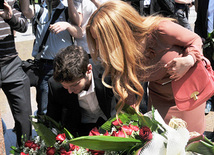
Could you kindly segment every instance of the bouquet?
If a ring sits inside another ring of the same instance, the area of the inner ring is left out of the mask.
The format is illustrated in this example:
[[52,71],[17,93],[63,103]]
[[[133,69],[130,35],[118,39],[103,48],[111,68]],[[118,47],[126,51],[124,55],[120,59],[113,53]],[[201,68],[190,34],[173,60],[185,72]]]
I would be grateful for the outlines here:
[[37,132],[38,136],[31,141],[22,140],[24,145],[18,148],[12,147],[11,154],[23,154],[35,155],[39,154],[56,155],[66,155],[70,154],[81,155],[148,155],[182,155],[196,153],[208,155],[214,155],[214,146],[211,141],[202,135],[197,135],[190,139],[190,134],[185,126],[185,122],[177,118],[173,118],[169,125],[165,124],[158,111],[154,109],[144,115],[136,112],[133,108],[126,106],[118,116],[110,119],[99,128],[92,129],[88,136],[77,137],[73,137],[67,130],[50,118],[46,116],[42,116],[41,118],[37,118],[37,122],[32,121],[34,127]]

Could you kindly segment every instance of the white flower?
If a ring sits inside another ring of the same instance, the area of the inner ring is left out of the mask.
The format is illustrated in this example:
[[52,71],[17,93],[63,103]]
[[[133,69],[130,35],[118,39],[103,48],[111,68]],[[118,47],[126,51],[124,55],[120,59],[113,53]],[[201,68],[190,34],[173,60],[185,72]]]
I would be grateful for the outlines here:
[[[177,126],[176,124],[176,129],[173,128],[167,125],[164,121],[160,115],[157,110],[155,110],[154,115],[155,120],[159,122],[166,130],[165,137],[161,135],[156,132],[153,132],[153,139],[148,144],[144,146],[142,151],[141,151],[140,155],[181,155],[185,155],[185,147],[190,137],[189,135],[189,131],[187,130],[185,126]],[[150,116],[150,112],[149,114],[145,114],[148,116]]]

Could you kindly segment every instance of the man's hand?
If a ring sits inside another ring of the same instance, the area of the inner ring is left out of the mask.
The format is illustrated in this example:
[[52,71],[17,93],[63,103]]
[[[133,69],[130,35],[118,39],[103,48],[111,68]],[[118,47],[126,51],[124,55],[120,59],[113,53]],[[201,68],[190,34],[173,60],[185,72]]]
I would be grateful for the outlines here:
[[10,5],[5,1],[4,2],[4,10],[2,11],[0,11],[0,16],[4,19],[11,19],[13,15],[12,9]]
[[51,24],[49,28],[49,29],[52,33],[57,34],[65,30],[69,27],[70,24],[67,22],[56,22],[58,23]]
[[70,34],[71,35],[76,38],[81,38],[83,36],[82,32],[83,34],[81,27],[73,25],[67,22],[63,21],[55,23],[51,25],[50,25],[49,29],[52,33],[57,34],[63,31],[67,30]]

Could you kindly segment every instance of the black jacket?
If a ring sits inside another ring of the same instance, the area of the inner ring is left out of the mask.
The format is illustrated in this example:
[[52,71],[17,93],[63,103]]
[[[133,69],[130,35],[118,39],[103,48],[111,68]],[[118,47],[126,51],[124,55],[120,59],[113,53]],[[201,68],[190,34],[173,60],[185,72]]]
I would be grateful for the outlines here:
[[[49,91],[48,100],[47,115],[54,119],[55,121],[60,122],[64,125],[64,127],[70,131],[73,135],[77,135],[77,131],[79,136],[80,135],[87,135],[88,133],[93,127],[102,125],[104,122],[90,125],[88,127],[84,124],[81,124],[81,110],[79,105],[78,96],[78,95],[73,93],[69,94],[67,90],[63,88],[61,84],[55,81],[52,76],[49,81]],[[95,91],[98,101],[100,107],[103,112],[107,118],[111,118],[111,112],[115,109],[116,101],[113,94],[112,89],[107,88],[103,85],[101,80],[103,71],[104,71],[102,67],[99,65],[95,65],[92,63],[92,69],[95,85]],[[111,83],[111,79],[112,78],[108,77],[104,80],[109,84]]]
[[196,33],[200,36],[205,39],[207,38],[207,31],[208,25],[207,21],[208,13],[207,15],[209,0],[198,0],[198,7],[197,16],[195,24],[195,28],[194,29],[195,33]]

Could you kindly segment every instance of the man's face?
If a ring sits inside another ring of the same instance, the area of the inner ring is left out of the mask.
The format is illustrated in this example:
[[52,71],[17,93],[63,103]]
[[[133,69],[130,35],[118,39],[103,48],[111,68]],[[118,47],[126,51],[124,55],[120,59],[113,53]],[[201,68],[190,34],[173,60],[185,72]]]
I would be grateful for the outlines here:
[[77,94],[78,94],[84,90],[85,89],[88,82],[87,77],[85,77],[80,79],[79,79],[74,82],[61,82],[62,86],[66,89],[67,89],[70,94],[72,93]]

